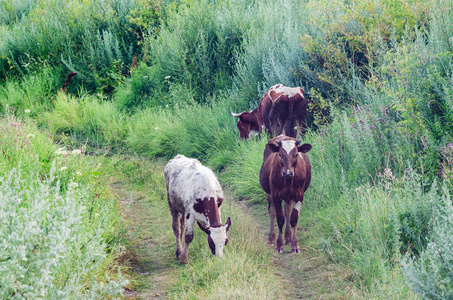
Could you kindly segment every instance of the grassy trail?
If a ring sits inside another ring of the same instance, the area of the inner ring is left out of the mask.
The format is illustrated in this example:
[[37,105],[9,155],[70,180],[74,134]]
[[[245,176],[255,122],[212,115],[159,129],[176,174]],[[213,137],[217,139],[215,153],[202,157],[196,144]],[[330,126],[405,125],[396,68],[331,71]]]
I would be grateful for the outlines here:
[[342,266],[330,263],[323,254],[304,244],[306,233],[302,230],[298,231],[302,253],[298,255],[290,254],[290,245],[285,246],[285,253],[281,254],[275,253],[266,243],[268,224],[267,212],[264,205],[247,206],[232,199],[226,190],[226,197],[230,202],[222,207],[223,220],[230,215],[233,221],[232,228],[229,233],[230,239],[226,252],[227,258],[220,260],[212,259],[204,235],[200,230],[195,230],[195,238],[189,249],[189,264],[180,266],[174,257],[175,243],[171,227],[171,220],[166,201],[162,170],[165,162],[161,161],[136,160],[134,171],[129,176],[117,177],[110,187],[121,201],[127,221],[127,234],[129,242],[123,264],[127,266],[131,284],[125,294],[127,298],[140,299],[276,299],[351,299],[357,295],[351,283],[346,280],[349,275]]

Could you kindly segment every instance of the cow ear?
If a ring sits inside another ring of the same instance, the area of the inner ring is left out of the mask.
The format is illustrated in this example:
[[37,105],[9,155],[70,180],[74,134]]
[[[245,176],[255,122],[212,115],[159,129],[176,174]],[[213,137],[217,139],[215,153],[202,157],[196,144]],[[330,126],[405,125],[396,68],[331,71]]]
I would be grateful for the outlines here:
[[281,146],[281,142],[270,142],[272,143],[268,143],[267,146],[272,152],[278,152]]
[[204,224],[199,222],[198,220],[197,223],[201,230],[202,230],[208,234],[210,233],[209,228],[205,225]]
[[298,151],[302,153],[306,153],[311,150],[312,146],[311,144],[306,143],[298,147]]
[[231,221],[230,217],[228,217],[227,222],[224,224],[228,227],[226,227],[226,233],[228,231],[231,225]]

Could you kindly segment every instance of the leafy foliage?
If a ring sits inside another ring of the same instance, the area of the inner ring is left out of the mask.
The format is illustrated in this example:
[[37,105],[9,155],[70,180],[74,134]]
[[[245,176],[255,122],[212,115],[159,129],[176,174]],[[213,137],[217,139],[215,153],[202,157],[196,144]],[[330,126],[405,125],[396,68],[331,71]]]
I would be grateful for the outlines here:
[[118,281],[107,280],[107,287],[97,286],[96,278],[91,277],[93,272],[101,267],[107,258],[104,248],[106,247],[103,236],[103,230],[97,226],[106,222],[106,214],[99,212],[92,214],[88,189],[73,182],[65,193],[60,192],[60,184],[56,176],[55,163],[46,179],[42,179],[35,168],[25,173],[21,168],[12,170],[9,174],[0,179],[0,201],[2,208],[0,215],[0,246],[3,250],[0,255],[0,294],[2,298],[18,297],[31,298],[41,297],[48,298],[69,298],[83,294],[91,298],[120,295],[122,286],[126,280],[119,275]]
[[451,229],[453,225],[453,207],[450,195],[444,187],[441,200],[436,206],[435,220],[432,237],[426,249],[418,259],[406,257],[403,263],[403,269],[409,284],[423,299],[448,299],[453,297],[453,283],[452,262],[453,255],[451,247],[453,240]]

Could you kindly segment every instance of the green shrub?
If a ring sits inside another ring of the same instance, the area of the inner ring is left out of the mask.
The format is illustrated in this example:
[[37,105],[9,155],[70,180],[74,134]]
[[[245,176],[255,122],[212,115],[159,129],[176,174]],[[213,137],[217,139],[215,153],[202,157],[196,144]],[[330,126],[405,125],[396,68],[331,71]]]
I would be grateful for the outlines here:
[[155,65],[149,67],[143,63],[131,72],[131,77],[123,84],[116,89],[113,98],[113,100],[120,109],[133,113],[140,109],[147,107],[164,107],[167,105],[171,105],[173,101],[178,101],[178,100],[168,96],[170,81],[169,82],[170,77],[165,75],[164,70]]
[[[143,55],[147,58],[147,62],[151,67],[152,75],[160,76],[149,79],[157,86],[153,94],[158,93],[167,89],[168,82],[164,82],[163,78],[167,78],[170,83],[183,87],[194,94],[194,100],[200,103],[204,103],[216,92],[227,89],[230,85],[235,63],[234,55],[241,45],[243,32],[243,24],[246,19],[242,18],[245,3],[239,3],[219,2],[206,0],[201,2],[193,1],[181,3],[172,11],[171,6],[167,7],[167,15],[166,22],[160,30],[157,38],[150,36],[145,43],[147,50]],[[174,103],[180,99],[172,99]]]
[[353,74],[365,80],[373,75],[369,68],[374,66],[378,59],[379,53],[390,49],[406,35],[406,30],[423,29],[427,24],[428,3],[416,0],[404,2],[392,0],[380,1],[369,0],[358,3],[352,3],[340,1],[308,1],[304,7],[309,13],[307,21],[311,30],[302,35],[301,45],[308,55],[305,69],[315,73],[307,76],[303,71],[298,73],[302,80],[309,80],[310,76],[315,79],[313,87],[320,89],[326,98],[331,91],[341,95],[347,102],[347,94],[354,91],[345,89],[344,83],[353,80]]
[[453,237],[451,231],[453,224],[453,207],[451,199],[451,195],[444,186],[441,195],[441,199],[436,206],[434,220],[433,233],[428,245],[419,258],[414,258],[406,257],[403,262],[403,269],[409,285],[422,299],[449,299],[453,297],[453,271],[453,254],[451,246],[453,242]]
[[[280,83],[290,86],[301,86],[308,92],[313,83],[305,78],[301,80],[296,74],[305,64],[307,56],[300,44],[300,36],[311,30],[306,25],[306,21],[309,15],[308,11],[302,8],[300,1],[263,1],[258,5],[249,6],[243,13],[243,18],[247,21],[242,44],[238,52],[233,81],[233,89],[240,99],[243,109],[255,108],[257,103],[272,84]],[[313,70],[308,70],[307,75],[311,74]],[[285,10],[284,17],[281,10]]]
[[[0,78],[4,78],[9,74],[24,74],[30,71],[36,71],[46,65],[61,68],[66,67],[66,75],[69,70],[78,73],[76,80],[88,90],[110,93],[128,73],[134,61],[134,57],[139,58],[143,44],[144,32],[151,29],[159,24],[158,19],[160,8],[158,2],[136,1],[132,0],[126,1],[111,0],[100,3],[95,1],[76,1],[49,0],[45,1],[28,1],[27,13],[7,25],[0,27],[2,38],[0,42]],[[8,14],[12,14],[14,10],[19,13],[19,8],[6,10],[4,14],[0,13],[1,17],[12,20]],[[144,8],[145,3],[150,10]],[[71,92],[76,91],[70,87]]]
[[43,178],[39,173],[39,163],[35,167],[24,172],[20,167],[9,172],[0,179],[0,201],[2,208],[0,215],[0,246],[2,250],[0,257],[0,294],[2,298],[18,297],[31,298],[71,298],[83,295],[88,298],[94,298],[120,295],[123,287],[127,282],[119,273],[117,281],[104,279],[105,284],[100,285],[95,275],[104,265],[108,258],[105,250],[106,246],[104,238],[105,225],[110,222],[111,214],[108,206],[92,215],[92,201],[87,188],[75,182],[70,183],[66,192],[61,194],[55,163],[51,168],[49,174]]

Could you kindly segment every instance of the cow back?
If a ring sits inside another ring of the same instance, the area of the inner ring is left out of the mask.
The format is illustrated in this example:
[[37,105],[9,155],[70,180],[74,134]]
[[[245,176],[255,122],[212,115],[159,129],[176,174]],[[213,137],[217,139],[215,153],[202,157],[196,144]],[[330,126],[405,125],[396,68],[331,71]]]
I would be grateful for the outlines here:
[[304,96],[304,92],[302,88],[298,87],[288,87],[281,84],[278,84],[271,87],[265,95],[262,100],[269,103],[266,106],[267,109],[263,110],[262,118],[267,131],[273,136],[283,134],[292,137],[297,137],[297,128],[305,128],[305,123],[307,111],[308,103]]
[[168,193],[169,193],[173,202],[172,204],[178,207],[187,207],[194,204],[196,199],[208,199],[213,198],[217,201],[223,198],[223,193],[220,184],[212,171],[208,168],[204,166],[197,160],[192,158],[188,158],[183,155],[177,155],[175,158],[169,161],[164,170],[164,174]]

